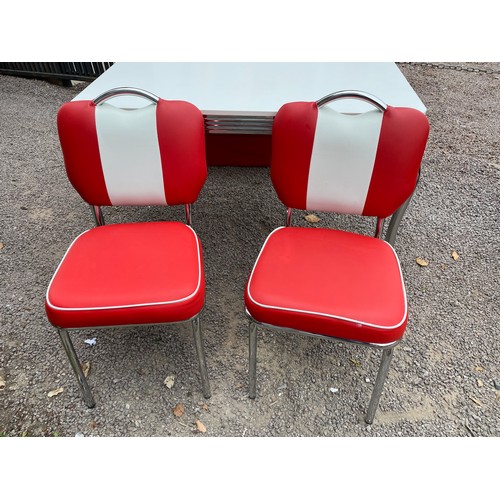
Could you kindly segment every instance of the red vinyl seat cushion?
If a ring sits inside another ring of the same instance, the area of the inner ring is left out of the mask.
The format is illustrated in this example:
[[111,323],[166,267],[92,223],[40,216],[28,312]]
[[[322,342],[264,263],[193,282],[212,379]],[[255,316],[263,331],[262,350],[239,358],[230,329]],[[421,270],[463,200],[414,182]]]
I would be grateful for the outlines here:
[[256,321],[276,326],[351,340],[379,344],[386,344],[399,340],[403,335],[407,320],[407,300],[399,262],[392,247],[385,241],[372,237],[333,229],[286,227],[275,230],[268,238],[263,246],[247,284],[245,295],[246,309]]
[[46,312],[51,323],[60,328],[75,328],[172,322],[188,320],[200,312],[205,301],[205,285],[201,243],[192,228],[179,222],[144,222],[146,223],[115,224],[97,227],[83,233],[75,239],[62,260],[48,288],[46,299]]

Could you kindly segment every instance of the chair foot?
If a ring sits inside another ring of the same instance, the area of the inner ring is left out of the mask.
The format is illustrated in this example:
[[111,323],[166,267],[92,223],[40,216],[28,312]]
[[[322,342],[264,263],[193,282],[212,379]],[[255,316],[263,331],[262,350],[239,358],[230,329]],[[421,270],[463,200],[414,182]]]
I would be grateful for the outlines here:
[[208,400],[211,396],[211,392],[209,382],[205,356],[199,316],[198,316],[192,320],[193,334],[194,336],[195,346],[199,364],[201,378],[203,395]]
[[82,370],[81,365],[67,331],[63,329],[59,329],[58,332],[64,348],[74,372],[77,378],[82,395],[85,402],[88,407],[91,408],[95,407],[95,402],[92,393]]
[[250,320],[249,325],[249,398],[255,399],[256,395],[256,370],[257,356],[256,358],[257,350],[257,338],[256,331],[257,327],[256,323]]
[[393,347],[383,350],[378,372],[365,419],[366,424],[372,424],[374,419],[375,414],[378,407],[379,401],[387,375],[393,355]]

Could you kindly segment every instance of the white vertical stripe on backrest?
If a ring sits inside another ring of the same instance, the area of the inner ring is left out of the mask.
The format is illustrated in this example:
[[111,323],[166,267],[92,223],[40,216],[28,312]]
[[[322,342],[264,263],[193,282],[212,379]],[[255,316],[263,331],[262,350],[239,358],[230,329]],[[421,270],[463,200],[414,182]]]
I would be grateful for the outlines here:
[[356,115],[348,115],[339,113],[328,107],[323,107],[318,110],[318,115],[309,173],[306,205],[308,210],[331,211],[342,213],[361,214],[366,200],[375,161],[383,115],[380,111],[376,110]]
[[127,110],[104,103],[96,106],[96,127],[101,161],[108,194],[113,205],[143,205],[166,204],[161,159],[157,135],[156,116],[156,105],[152,104],[142,108]]

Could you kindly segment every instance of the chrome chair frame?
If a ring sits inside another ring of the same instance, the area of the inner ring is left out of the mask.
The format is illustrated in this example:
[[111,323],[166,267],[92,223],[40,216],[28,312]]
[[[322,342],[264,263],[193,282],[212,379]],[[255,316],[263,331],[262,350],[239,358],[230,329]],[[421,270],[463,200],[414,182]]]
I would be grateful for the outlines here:
[[[394,347],[400,343],[401,340],[387,344],[379,344],[362,342],[320,334],[312,333],[288,328],[280,327],[257,321],[246,311],[249,323],[249,398],[256,399],[256,379],[257,357],[257,326],[274,329],[280,331],[287,331],[310,337],[319,338],[336,342],[340,342],[361,345],[377,349],[382,349],[382,354],[373,390],[365,417],[365,421],[368,425],[373,423],[374,418],[393,356]],[[384,240],[392,244],[395,240],[398,228],[411,197],[391,216],[391,220]],[[374,237],[382,239],[382,232],[384,221],[382,218],[377,218],[376,228]],[[287,207],[285,227],[291,226],[292,214],[292,209]]]
[[[202,335],[199,314],[188,320],[180,322],[163,323],[128,325],[121,325],[101,327],[92,327],[92,329],[126,328],[161,325],[170,325],[191,322],[192,326],[195,346],[199,364],[203,395],[207,399],[211,398],[211,393],[206,362]],[[84,374],[78,357],[68,332],[69,331],[81,330],[78,328],[73,328],[69,329],[57,328],[58,333],[71,366],[77,379],[82,396],[86,404],[90,408],[95,407],[95,401],[87,380]]]
[[319,334],[281,327],[259,322],[252,318],[246,310],[249,321],[249,399],[256,399],[256,379],[257,357],[257,326],[271,329],[281,331],[297,333],[304,336],[351,344],[356,344],[383,350],[378,370],[376,379],[365,418],[365,422],[369,424],[373,423],[374,418],[392,359],[394,347],[401,342],[399,341],[388,344],[373,344],[360,342]]

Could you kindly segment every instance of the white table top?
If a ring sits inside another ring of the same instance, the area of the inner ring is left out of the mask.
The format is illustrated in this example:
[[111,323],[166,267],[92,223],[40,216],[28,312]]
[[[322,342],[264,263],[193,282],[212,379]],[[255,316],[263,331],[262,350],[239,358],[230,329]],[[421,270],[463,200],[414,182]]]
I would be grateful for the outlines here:
[[[395,63],[375,62],[360,63],[308,62],[303,63],[265,62],[202,62],[128,63],[116,63],[76,96],[74,100],[94,99],[103,92],[116,87],[134,87],[144,89],[165,99],[186,100],[197,106],[205,115],[250,116],[272,117],[284,103],[295,101],[314,101],[333,92],[341,90],[360,90],[374,95],[389,105],[415,108],[425,113],[426,108]],[[356,113],[372,109],[369,103],[351,99],[342,99],[332,104],[339,112]],[[107,102],[124,107],[141,107],[149,102],[137,97],[117,97]]]

